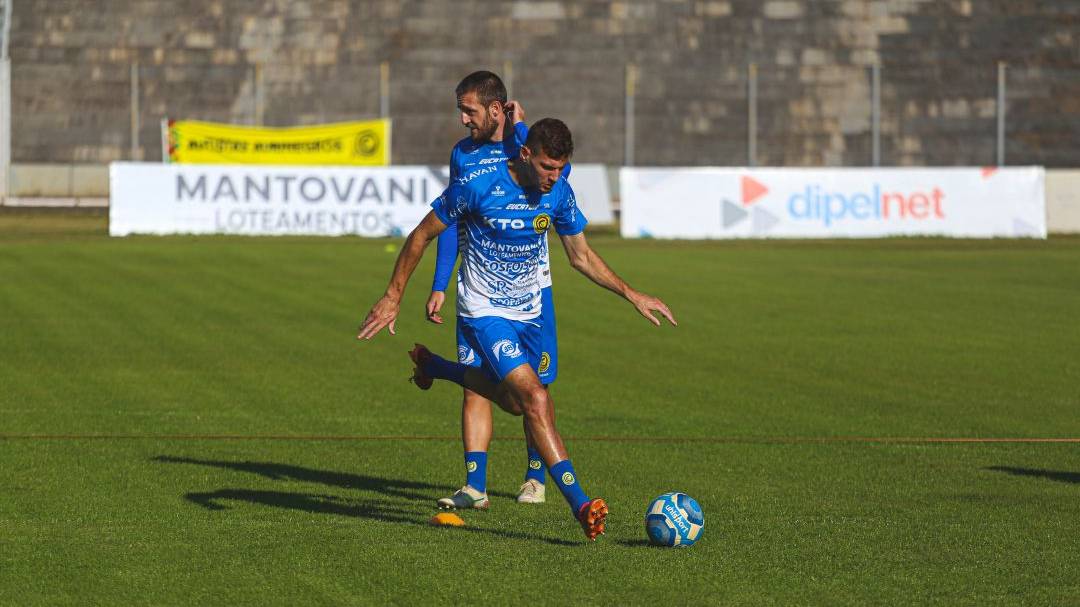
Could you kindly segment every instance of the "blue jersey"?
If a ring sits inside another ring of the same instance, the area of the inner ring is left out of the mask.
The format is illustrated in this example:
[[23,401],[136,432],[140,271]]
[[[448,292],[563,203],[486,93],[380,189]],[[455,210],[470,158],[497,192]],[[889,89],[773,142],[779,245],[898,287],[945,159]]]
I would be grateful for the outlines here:
[[[528,134],[528,126],[523,122],[519,122],[514,125],[514,138],[498,142],[477,143],[467,137],[457,143],[451,153],[450,166],[451,183],[480,167],[497,162],[504,162],[516,157]],[[437,252],[432,291],[446,291],[458,255],[465,245],[466,241],[463,234],[464,226],[453,223],[438,239],[436,248]],[[551,283],[547,242],[545,237],[545,250],[541,260],[540,272],[542,287],[550,287]],[[572,165],[568,162],[562,172],[563,177],[569,177]]]
[[542,255],[546,250],[546,232],[553,223],[559,235],[574,235],[584,230],[587,220],[577,207],[573,191],[565,177],[560,177],[548,193],[524,190],[512,179],[506,162],[498,162],[463,174],[432,206],[439,219],[449,226],[459,221],[464,225],[467,244],[464,248],[462,265],[459,274],[458,315],[471,318],[494,316],[515,320],[532,320],[541,312],[541,282],[539,269]]
[[[528,126],[523,122],[519,122],[514,125],[514,133],[512,137],[500,142],[492,142],[476,143],[469,137],[464,138],[455,145],[451,153],[450,164],[450,183],[453,184],[463,176],[488,165],[509,160],[516,157],[528,134]],[[462,233],[463,226],[450,224],[448,228],[438,239],[436,265],[432,291],[446,291],[457,256],[465,243]]]

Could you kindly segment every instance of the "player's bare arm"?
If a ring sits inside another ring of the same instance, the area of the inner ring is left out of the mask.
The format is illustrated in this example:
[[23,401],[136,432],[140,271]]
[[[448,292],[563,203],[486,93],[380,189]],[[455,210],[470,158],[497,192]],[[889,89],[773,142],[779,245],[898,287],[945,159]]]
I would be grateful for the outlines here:
[[656,326],[660,326],[661,322],[653,312],[657,312],[669,321],[672,325],[677,326],[677,322],[664,302],[660,299],[635,290],[619,277],[589,245],[583,232],[572,235],[561,235],[560,237],[570,262],[573,267],[597,284],[612,291],[628,300],[646,318]]
[[375,303],[359,329],[357,339],[369,340],[385,327],[389,326],[389,334],[396,335],[395,324],[400,308],[400,302],[408,281],[430,242],[446,229],[446,226],[433,211],[428,213],[418,226],[409,234],[396,261],[391,279],[384,295]]

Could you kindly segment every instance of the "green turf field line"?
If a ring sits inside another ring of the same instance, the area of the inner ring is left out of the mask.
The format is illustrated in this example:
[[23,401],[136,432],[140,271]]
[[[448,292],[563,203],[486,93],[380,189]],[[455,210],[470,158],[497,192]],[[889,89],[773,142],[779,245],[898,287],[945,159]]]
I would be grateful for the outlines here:
[[[725,437],[637,437],[581,436],[577,437],[565,437],[567,441],[585,442],[690,443],[774,444],[837,443],[906,444],[931,444],[1070,443],[1080,443],[1080,438],[1064,437],[1059,438],[977,437]],[[460,436],[388,435],[178,435],[131,434],[0,434],[0,440],[159,440],[182,441],[240,441],[257,440],[290,441],[460,441]],[[509,441],[523,441],[523,438],[493,437],[492,440]]]

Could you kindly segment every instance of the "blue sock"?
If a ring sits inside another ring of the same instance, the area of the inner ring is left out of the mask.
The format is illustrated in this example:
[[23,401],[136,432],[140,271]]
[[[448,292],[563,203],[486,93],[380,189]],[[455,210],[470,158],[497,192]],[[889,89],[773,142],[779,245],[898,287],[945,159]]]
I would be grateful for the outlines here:
[[470,451],[465,453],[465,459],[467,475],[467,484],[476,490],[482,493],[486,492],[486,475],[487,453],[482,451]]
[[542,458],[538,451],[532,448],[527,448],[528,458],[528,465],[525,476],[525,480],[535,480],[543,485],[545,481],[546,468]]
[[589,501],[588,497],[581,488],[571,463],[569,459],[559,462],[550,468],[551,475],[576,516],[582,505]]
[[432,354],[430,359],[424,363],[423,368],[424,372],[436,379],[448,380],[463,386],[464,378],[465,373],[469,367],[463,364],[447,360],[437,355]]

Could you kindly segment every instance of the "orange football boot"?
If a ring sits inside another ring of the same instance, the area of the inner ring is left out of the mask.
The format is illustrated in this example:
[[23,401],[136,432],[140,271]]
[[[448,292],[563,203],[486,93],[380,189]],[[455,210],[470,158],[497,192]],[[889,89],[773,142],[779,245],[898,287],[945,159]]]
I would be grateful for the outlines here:
[[595,541],[598,536],[604,534],[605,530],[605,521],[608,514],[608,508],[606,502],[601,498],[594,498],[582,505],[577,515],[578,520],[589,540]]

